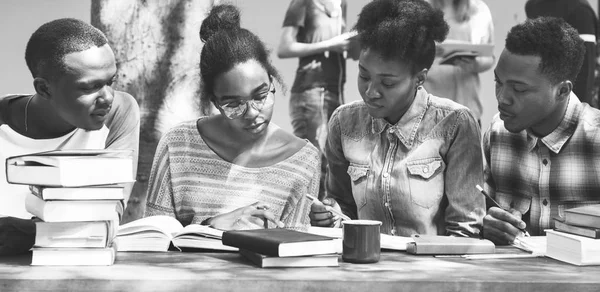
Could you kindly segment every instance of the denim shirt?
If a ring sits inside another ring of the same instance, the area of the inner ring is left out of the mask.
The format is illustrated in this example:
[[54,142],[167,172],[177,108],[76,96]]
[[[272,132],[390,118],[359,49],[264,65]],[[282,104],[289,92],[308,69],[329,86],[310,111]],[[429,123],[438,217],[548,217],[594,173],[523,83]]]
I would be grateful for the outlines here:
[[397,124],[393,125],[384,120],[371,117],[364,102],[358,101],[342,106],[335,111],[330,120],[326,151],[329,167],[326,180],[327,195],[339,203],[343,212],[352,218],[378,220],[382,222],[381,233],[405,236],[416,234],[471,236],[479,234],[485,210],[484,196],[478,192],[475,186],[483,183],[483,167],[480,128],[467,108],[449,100],[430,95],[421,87],[417,92],[414,102]]

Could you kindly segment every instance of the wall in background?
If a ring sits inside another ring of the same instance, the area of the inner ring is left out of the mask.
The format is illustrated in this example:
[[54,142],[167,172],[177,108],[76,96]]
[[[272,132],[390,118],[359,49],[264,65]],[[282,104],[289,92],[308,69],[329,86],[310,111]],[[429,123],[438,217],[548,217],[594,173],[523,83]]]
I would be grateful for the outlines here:
[[[33,31],[42,24],[53,19],[64,17],[73,17],[90,22],[90,0],[1,0],[0,5],[0,35],[3,39],[2,52],[0,56],[0,95],[11,93],[32,93],[31,77],[24,60],[24,52],[27,40]],[[273,52],[272,56],[274,64],[281,72],[287,85],[291,87],[297,64],[297,59],[278,59],[275,53],[279,38],[281,26],[289,1],[283,0],[229,0],[242,9],[242,25],[259,35]],[[495,56],[499,56],[503,47],[506,34],[512,26],[525,19],[524,0],[505,0],[501,1],[485,0],[492,12],[495,28]],[[494,91],[493,72],[489,71],[482,74],[482,98],[484,109],[482,120],[484,130],[493,116],[497,112]],[[291,130],[288,112],[289,91],[286,95],[280,93],[275,107],[274,122],[286,130]],[[347,65],[348,69],[345,90],[346,102],[360,99],[356,89],[357,61],[348,60]],[[353,26],[356,21],[356,17],[360,10],[370,0],[348,0],[348,25]],[[589,0],[596,12],[598,8],[597,0]]]

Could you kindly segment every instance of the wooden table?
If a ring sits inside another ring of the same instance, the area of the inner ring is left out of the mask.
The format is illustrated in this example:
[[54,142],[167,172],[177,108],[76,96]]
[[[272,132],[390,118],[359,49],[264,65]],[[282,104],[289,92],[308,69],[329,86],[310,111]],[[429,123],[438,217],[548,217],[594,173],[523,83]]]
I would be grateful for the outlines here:
[[192,253],[168,252],[164,253],[119,253],[115,265],[105,267],[51,267],[29,266],[31,256],[8,257],[0,258],[0,291],[222,291],[383,291],[512,291],[600,291],[600,266],[578,267],[548,258],[537,258],[470,260],[459,258],[437,258],[430,256],[414,256],[399,252],[383,252],[379,264],[352,264],[340,262],[340,267],[311,268],[260,269],[247,262],[236,253]]

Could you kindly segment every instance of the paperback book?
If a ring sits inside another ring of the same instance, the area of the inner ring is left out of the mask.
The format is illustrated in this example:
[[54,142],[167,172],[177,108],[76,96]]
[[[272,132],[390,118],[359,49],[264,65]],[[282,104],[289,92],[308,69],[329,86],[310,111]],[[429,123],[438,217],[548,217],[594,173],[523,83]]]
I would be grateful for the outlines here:
[[240,249],[240,254],[257,266],[263,268],[293,267],[328,267],[339,266],[337,254],[318,255],[310,256],[280,257],[268,256],[244,249]]
[[121,202],[118,200],[98,200],[90,201],[86,200],[70,201],[45,201],[31,193],[26,196],[25,207],[28,212],[47,222],[87,221],[107,221],[114,220],[117,215],[117,206]]

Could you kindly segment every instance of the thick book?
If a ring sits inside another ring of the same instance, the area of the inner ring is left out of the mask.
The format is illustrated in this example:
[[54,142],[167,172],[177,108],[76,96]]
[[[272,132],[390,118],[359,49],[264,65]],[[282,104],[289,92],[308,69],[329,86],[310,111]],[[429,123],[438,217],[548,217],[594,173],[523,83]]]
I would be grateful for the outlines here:
[[184,227],[176,218],[162,215],[142,218],[119,226],[116,239],[119,251],[143,251],[166,252],[171,244],[176,248],[180,250],[185,249],[201,249],[223,251],[238,251],[238,249],[228,246],[222,245],[221,238],[223,231],[207,226],[196,224],[191,224]]
[[414,254],[425,254],[429,255],[442,254],[454,255],[495,253],[495,247],[494,243],[486,239],[483,239],[464,237],[444,236],[430,235],[412,235],[414,242],[407,244],[407,253]]
[[124,185],[120,184],[112,184],[110,185],[105,185],[81,187],[50,187],[35,185],[30,185],[29,188],[34,195],[44,200],[124,200]]
[[263,268],[295,267],[328,267],[339,266],[338,259],[339,255],[335,254],[307,256],[285,257],[280,257],[268,256],[244,249],[240,249],[240,254],[257,266]]
[[269,256],[284,257],[329,254],[335,254],[338,250],[338,241],[333,238],[289,229],[279,228],[263,229],[246,230],[224,231],[222,238],[223,244],[255,252]]
[[547,247],[546,256],[565,262],[575,265],[583,266],[590,265],[600,265],[600,239],[595,239],[553,230],[546,230],[547,242]]
[[118,200],[95,200],[91,201],[87,200],[69,201],[45,201],[30,193],[26,195],[25,203],[25,207],[28,212],[47,222],[87,221],[101,221],[114,220],[117,215],[117,206],[121,202]]
[[114,263],[116,256],[116,246],[113,245],[105,248],[32,248],[32,260],[31,265],[40,266],[108,266]]
[[447,43],[438,44],[442,49],[445,55],[440,59],[439,64],[453,64],[457,58],[473,58],[481,56],[492,56],[494,46],[490,44],[476,44],[457,42],[453,42]]
[[73,187],[108,184],[133,182],[133,152],[128,150],[57,150],[11,157],[6,159],[6,175],[8,183],[19,184],[64,187]]
[[565,223],[573,225],[587,227],[600,228],[600,204],[591,205],[564,210]]
[[586,227],[579,226],[573,225],[557,220],[555,220],[555,230],[568,233],[582,236],[595,239],[600,239],[600,228]]
[[48,247],[52,248],[63,247],[89,247],[103,248],[111,245],[115,232],[115,221],[101,221],[79,222],[45,222],[41,221],[36,223],[36,234],[34,247]]

